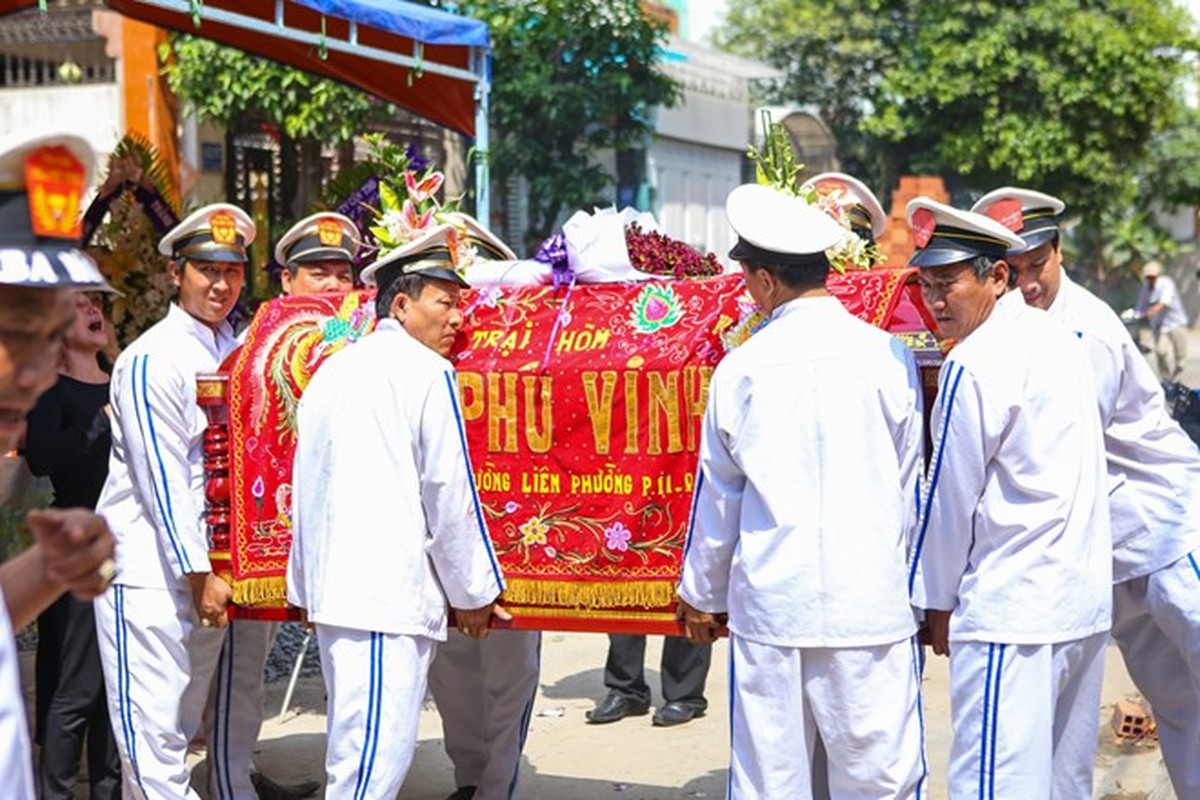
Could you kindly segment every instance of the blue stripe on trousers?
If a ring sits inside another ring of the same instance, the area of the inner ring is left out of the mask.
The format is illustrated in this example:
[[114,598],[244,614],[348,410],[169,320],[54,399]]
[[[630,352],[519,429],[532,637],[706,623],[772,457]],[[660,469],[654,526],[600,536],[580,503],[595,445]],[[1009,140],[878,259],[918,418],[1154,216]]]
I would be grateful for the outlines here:
[[980,800],[995,800],[995,772],[1001,680],[1006,645],[989,644],[988,666],[985,681],[984,705],[980,746],[980,771],[978,796]]
[[121,721],[129,761],[133,769],[135,781],[144,794],[148,794],[142,784],[136,750],[136,730],[133,725],[132,706],[130,687],[130,672],[128,662],[128,630],[124,616],[125,586],[115,586],[114,608],[116,612],[116,627],[118,670],[118,702]]
[[366,798],[377,749],[381,712],[383,669],[382,661],[383,633],[371,632],[369,657],[370,661],[368,688],[368,704],[363,746],[354,796],[355,800]]
[[979,800],[985,800],[986,795],[987,761],[988,746],[987,739],[990,728],[989,724],[991,709],[990,705],[991,699],[991,689],[995,652],[995,644],[989,644],[987,670],[985,676],[985,691],[983,701],[983,709],[980,739],[979,789],[978,794]]
[[380,733],[382,716],[382,694],[384,678],[383,661],[383,653],[386,640],[383,633],[376,633],[378,645],[377,645],[375,657],[375,666],[377,678],[375,684],[375,698],[376,720],[374,730],[370,744],[370,751],[364,783],[364,797],[367,791],[378,752],[378,742]]
[[217,779],[218,798],[233,800],[235,794],[232,784],[229,751],[229,732],[231,717],[231,699],[234,668],[234,656],[231,629],[227,628],[223,644],[222,657],[218,665],[215,707],[214,741],[210,755],[213,759],[213,764]]
[[355,788],[353,796],[355,800],[359,800],[363,789],[363,783],[374,715],[374,684],[376,677],[374,656],[376,644],[375,634],[371,632],[369,652],[368,701],[365,723],[364,738],[357,775]]
[[923,787],[928,776],[928,767],[925,746],[925,723],[921,682],[923,670],[921,648],[917,641],[917,636],[915,635],[909,640],[913,656],[913,670],[917,691],[917,706],[920,734],[921,762],[922,774],[917,783],[915,791],[915,800],[921,800]]
[[993,700],[993,707],[990,752],[990,767],[989,800],[994,800],[995,794],[996,750],[997,745],[998,723],[1002,672],[1006,645],[1000,644],[999,649],[999,656],[997,664]]

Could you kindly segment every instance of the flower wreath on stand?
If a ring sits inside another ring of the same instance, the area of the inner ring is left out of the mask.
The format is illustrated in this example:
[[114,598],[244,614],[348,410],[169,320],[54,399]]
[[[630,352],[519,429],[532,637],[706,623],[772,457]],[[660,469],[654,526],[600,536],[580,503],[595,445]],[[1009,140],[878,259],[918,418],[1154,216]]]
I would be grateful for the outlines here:
[[850,214],[855,202],[843,189],[821,189],[814,185],[805,185],[800,177],[805,165],[797,161],[787,132],[782,123],[773,123],[769,112],[763,111],[764,143],[761,150],[751,146],[747,155],[755,161],[757,182],[801,199],[824,212],[846,229],[847,235],[834,247],[826,251],[831,267],[841,275],[849,269],[867,270],[884,260],[875,243],[866,241],[851,232]]
[[367,229],[375,242],[375,258],[379,258],[417,238],[439,225],[452,224],[457,234],[450,237],[450,248],[456,270],[461,274],[475,262],[479,252],[469,239],[467,216],[459,211],[460,198],[440,202],[438,195],[445,181],[444,173],[427,162],[419,164],[410,152],[390,142],[381,134],[369,134],[364,137],[369,147],[370,159],[383,166],[378,175],[379,208],[368,207],[375,217]]
[[[114,198],[103,221],[97,229],[88,249],[108,281],[119,293],[111,297],[110,322],[119,347],[125,347],[152,325],[164,317],[176,292],[166,260],[157,250],[157,244],[163,233],[129,189]],[[180,210],[170,194],[166,164],[149,140],[131,133],[119,142],[108,160],[105,183],[99,191],[103,194],[110,183],[119,184],[127,178],[151,188],[169,207],[170,212],[178,218]]]

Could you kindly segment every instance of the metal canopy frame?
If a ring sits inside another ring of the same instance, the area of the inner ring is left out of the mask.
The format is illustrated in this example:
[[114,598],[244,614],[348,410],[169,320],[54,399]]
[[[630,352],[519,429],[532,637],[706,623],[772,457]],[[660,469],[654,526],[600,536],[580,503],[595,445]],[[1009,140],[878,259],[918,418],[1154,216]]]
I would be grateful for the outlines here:
[[[355,86],[474,139],[477,218],[487,225],[490,202],[488,158],[489,141],[490,47],[485,24],[442,11],[397,0],[385,3],[380,0],[203,0],[104,0],[103,4],[124,15],[157,26],[204,37],[316,74]],[[418,38],[424,30],[399,32],[364,23],[361,19],[379,19],[381,14],[405,14],[406,8],[436,29],[438,21],[454,23],[428,32],[427,39]],[[39,0],[0,0],[0,15],[37,6]],[[473,114],[463,109],[467,97],[473,102]],[[385,70],[369,69],[377,64],[387,65]]]

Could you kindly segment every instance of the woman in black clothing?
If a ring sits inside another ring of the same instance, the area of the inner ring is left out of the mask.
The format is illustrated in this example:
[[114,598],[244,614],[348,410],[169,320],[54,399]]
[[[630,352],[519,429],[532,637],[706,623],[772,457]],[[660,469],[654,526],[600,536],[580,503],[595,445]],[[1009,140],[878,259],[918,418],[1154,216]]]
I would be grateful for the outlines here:
[[[88,770],[91,800],[106,800],[120,797],[119,758],[113,740],[97,643],[92,604],[66,594],[39,617],[36,686],[41,798],[72,800],[85,732],[88,740]],[[49,477],[54,488],[54,506],[94,508],[107,474],[111,441],[108,416],[109,378],[98,358],[110,340],[99,294],[78,292],[75,299],[76,318],[64,341],[58,382],[42,396],[28,418],[25,456],[32,473]]]

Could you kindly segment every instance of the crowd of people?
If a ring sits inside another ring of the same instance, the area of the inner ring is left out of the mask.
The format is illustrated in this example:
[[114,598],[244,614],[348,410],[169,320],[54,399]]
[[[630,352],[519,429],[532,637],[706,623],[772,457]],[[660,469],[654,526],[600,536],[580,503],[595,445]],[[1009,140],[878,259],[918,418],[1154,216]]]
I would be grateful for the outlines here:
[[[969,211],[918,197],[907,208],[922,299],[948,349],[928,421],[915,357],[899,340],[856,319],[826,291],[830,251],[849,235],[871,240],[881,225],[879,201],[850,176],[829,175],[853,205],[849,228],[806,199],[767,185],[738,186],[726,199],[727,218],[738,239],[730,253],[767,324],[715,368],[709,389],[678,595],[685,637],[667,640],[658,726],[680,725],[703,714],[712,641],[730,637],[730,798],[921,798],[929,791],[921,691],[925,647],[950,660],[953,739],[949,766],[950,797],[1090,798],[1105,644],[1111,635],[1157,718],[1164,762],[1179,798],[1200,797],[1200,527],[1200,452],[1167,413],[1161,386],[1117,315],[1063,270],[1059,199],[1011,186],[988,193]],[[187,749],[206,742],[209,796],[226,800],[307,796],[322,786],[281,784],[256,772],[251,756],[262,723],[263,669],[277,626],[228,618],[232,589],[212,568],[204,519],[203,414],[196,402],[195,375],[214,372],[239,341],[227,319],[240,294],[256,225],[239,207],[218,203],[194,211],[160,240],[178,295],[167,314],[105,367],[104,278],[78,246],[77,208],[93,167],[86,143],[68,136],[37,139],[0,154],[0,448],[23,443],[31,468],[52,478],[56,508],[28,515],[35,545],[0,566],[0,738],[0,785],[6,798],[73,797],[85,730],[91,797],[194,798]],[[356,276],[375,291],[376,329],[328,358],[309,384],[298,407],[288,598],[315,628],[328,701],[325,797],[396,798],[412,760],[421,708],[430,691],[442,716],[458,800],[516,798],[543,643],[538,632],[490,629],[506,587],[476,494],[451,350],[462,325],[465,253],[511,253],[481,226],[445,221],[377,259]],[[322,212],[298,222],[275,247],[284,294],[348,291],[360,242],[352,221]],[[609,693],[587,716],[597,725],[649,712],[643,637],[612,636],[604,676]],[[36,792],[12,632],[40,614],[37,718],[40,792]],[[1148,264],[1142,310],[1169,344],[1174,289]]]

